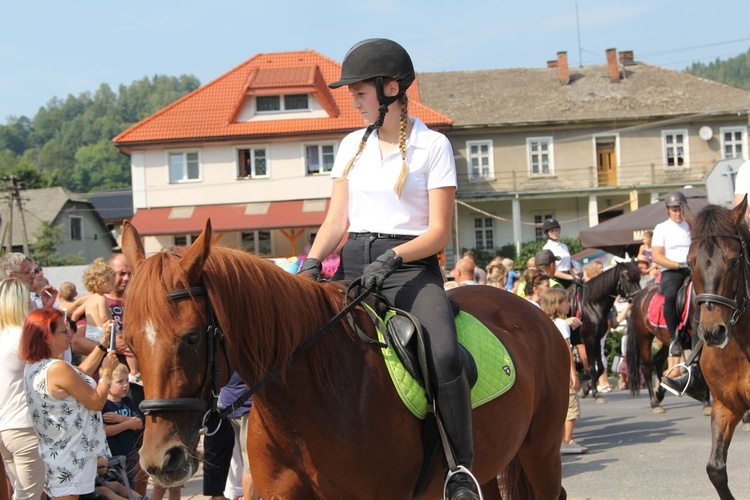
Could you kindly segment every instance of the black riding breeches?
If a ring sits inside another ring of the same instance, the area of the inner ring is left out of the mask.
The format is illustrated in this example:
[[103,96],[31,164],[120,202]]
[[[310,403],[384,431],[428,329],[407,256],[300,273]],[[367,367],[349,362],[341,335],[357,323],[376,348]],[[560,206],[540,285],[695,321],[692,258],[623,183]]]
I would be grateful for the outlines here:
[[[422,327],[431,360],[430,373],[434,385],[447,383],[457,378],[461,372],[461,363],[453,312],[443,287],[443,277],[436,255],[421,260],[405,263],[392,275],[385,280],[381,294],[397,308],[410,312],[418,319]],[[377,237],[373,235],[351,234],[342,250],[339,268],[332,279],[337,280],[353,281],[361,276],[365,266],[375,260],[387,250],[404,243],[403,239]]]

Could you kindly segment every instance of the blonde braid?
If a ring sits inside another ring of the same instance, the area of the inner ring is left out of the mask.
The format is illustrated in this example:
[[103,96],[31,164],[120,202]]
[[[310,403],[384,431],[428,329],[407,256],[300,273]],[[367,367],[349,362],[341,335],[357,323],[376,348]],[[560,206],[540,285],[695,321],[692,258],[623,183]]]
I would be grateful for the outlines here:
[[349,161],[344,170],[342,176],[337,181],[342,181],[346,179],[354,164],[356,160],[361,154],[364,148],[367,140],[363,137],[353,158]]
[[399,144],[399,148],[402,160],[402,168],[398,179],[394,188],[397,195],[400,200],[408,174],[408,169],[406,159],[406,148],[407,132],[409,120],[408,111],[408,99],[406,94],[403,94],[401,98],[401,105],[402,107],[400,119]]

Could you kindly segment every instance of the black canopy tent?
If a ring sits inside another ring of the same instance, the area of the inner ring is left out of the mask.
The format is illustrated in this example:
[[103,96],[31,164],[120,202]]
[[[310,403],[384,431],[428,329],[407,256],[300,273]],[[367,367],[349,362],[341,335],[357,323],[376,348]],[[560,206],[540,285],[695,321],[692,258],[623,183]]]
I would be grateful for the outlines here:
[[[580,235],[581,244],[585,247],[599,248],[615,255],[624,256],[626,251],[631,257],[635,257],[641,242],[642,235],[645,230],[653,230],[657,224],[667,219],[666,208],[661,197],[660,201],[640,208],[634,211],[615,217],[589,229],[581,230]],[[681,190],[688,199],[688,205],[691,211],[696,214],[705,207],[708,203],[706,190],[699,188],[687,188]]]

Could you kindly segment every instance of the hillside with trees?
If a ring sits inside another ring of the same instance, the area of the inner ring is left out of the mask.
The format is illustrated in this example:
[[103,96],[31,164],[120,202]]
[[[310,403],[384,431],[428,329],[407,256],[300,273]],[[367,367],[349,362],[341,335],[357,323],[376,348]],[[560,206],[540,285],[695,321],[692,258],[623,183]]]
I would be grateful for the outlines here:
[[131,185],[129,158],[118,151],[112,144],[112,138],[129,127],[199,87],[199,80],[190,74],[176,77],[158,75],[150,79],[146,77],[127,86],[121,85],[116,93],[105,83],[94,93],[85,92],[77,96],[70,95],[65,99],[53,98],[32,117],[11,117],[5,125],[0,125],[0,179],[15,175],[26,189],[62,186],[74,192],[83,193]]
[[[13,175],[19,179],[22,187],[37,188],[63,186],[78,194],[131,185],[129,158],[119,153],[110,140],[122,131],[199,87],[200,83],[194,75],[174,77],[159,75],[150,79],[146,77],[127,86],[121,85],[116,93],[105,83],[94,93],[85,92],[77,96],[70,95],[64,99],[54,97],[32,117],[11,117],[6,124],[0,126],[0,179]],[[750,90],[750,51],[735,57],[706,64],[696,63],[683,71],[687,73],[740,88]]]
[[686,69],[685,72],[696,76],[726,84],[735,87],[750,91],[750,50],[747,52],[726,60],[717,60],[709,64],[695,63]]

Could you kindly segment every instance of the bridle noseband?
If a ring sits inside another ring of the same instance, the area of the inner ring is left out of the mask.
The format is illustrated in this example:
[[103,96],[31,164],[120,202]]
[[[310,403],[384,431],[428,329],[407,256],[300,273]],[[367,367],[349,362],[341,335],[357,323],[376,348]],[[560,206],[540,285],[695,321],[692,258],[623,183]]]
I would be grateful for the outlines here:
[[705,293],[697,294],[695,298],[696,305],[700,306],[701,303],[722,305],[732,310],[732,315],[729,322],[730,327],[735,324],[746,310],[750,299],[750,264],[747,244],[741,236],[738,229],[738,234],[732,235],[719,236],[719,237],[730,238],[734,239],[740,242],[740,250],[739,259],[741,267],[740,278],[741,282],[736,291],[734,300],[728,298],[717,294],[709,293]]
[[[217,412],[220,389],[220,366],[217,359],[217,354],[220,348],[224,351],[225,359],[229,361],[228,355],[224,341],[223,333],[219,327],[205,287],[200,285],[185,289],[181,289],[168,292],[167,295],[172,301],[176,301],[199,296],[205,296],[207,317],[206,339],[207,347],[207,361],[203,387],[199,397],[191,398],[145,399],[140,403],[139,408],[145,416],[157,413],[185,411],[192,411],[205,412],[201,429],[201,433],[206,434],[207,430],[206,424],[211,413]],[[213,388],[210,392],[210,398],[206,398],[209,390],[209,377],[213,382]]]

